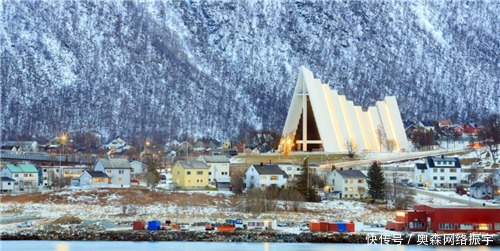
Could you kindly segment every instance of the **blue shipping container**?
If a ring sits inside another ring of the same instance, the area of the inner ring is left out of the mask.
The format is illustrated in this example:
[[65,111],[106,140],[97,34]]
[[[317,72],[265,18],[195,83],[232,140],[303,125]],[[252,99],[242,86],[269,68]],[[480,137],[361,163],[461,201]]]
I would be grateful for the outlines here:
[[343,222],[338,222],[337,224],[338,226],[338,230],[336,231],[341,232],[347,232],[346,224]]
[[159,230],[161,227],[161,222],[159,221],[149,221],[148,224],[148,230]]

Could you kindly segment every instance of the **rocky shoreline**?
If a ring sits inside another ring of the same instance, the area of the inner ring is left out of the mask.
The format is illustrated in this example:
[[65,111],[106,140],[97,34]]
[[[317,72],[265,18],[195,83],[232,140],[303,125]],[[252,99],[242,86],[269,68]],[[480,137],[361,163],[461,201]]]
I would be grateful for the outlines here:
[[[357,234],[341,233],[302,233],[298,234],[268,231],[259,232],[247,231],[225,232],[185,231],[149,231],[145,230],[141,231],[124,230],[120,231],[95,231],[87,232],[66,230],[68,231],[27,230],[9,233],[5,232],[0,235],[0,240],[53,240],[76,241],[183,241],[206,242],[272,242],[295,243],[341,243],[364,244],[391,244],[414,245],[420,244],[415,236],[406,235],[400,238],[386,237],[384,240],[382,235],[368,235],[364,233]],[[490,243],[489,241],[487,246],[500,246],[500,240],[499,236],[495,236]],[[487,245],[484,241],[478,245]]]

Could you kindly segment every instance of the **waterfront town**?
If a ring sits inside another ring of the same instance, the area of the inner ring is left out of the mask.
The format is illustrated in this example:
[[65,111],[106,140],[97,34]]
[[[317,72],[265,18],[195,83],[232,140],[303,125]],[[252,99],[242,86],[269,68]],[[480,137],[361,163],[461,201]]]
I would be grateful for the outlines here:
[[[2,214],[1,231],[6,235],[22,230],[50,230],[79,229],[84,232],[114,231],[196,231],[200,232],[273,231],[289,233],[347,233],[380,234],[396,233],[485,234],[492,238],[500,231],[500,163],[498,149],[499,116],[495,114],[482,122],[455,123],[449,120],[402,121],[395,99],[388,99],[363,112],[333,91],[333,98],[321,105],[312,101],[328,95],[314,92],[315,79],[305,67],[295,88],[308,95],[297,95],[292,102],[283,134],[267,131],[254,132],[237,141],[187,137],[166,141],[149,138],[131,140],[118,135],[105,139],[92,132],[76,135],[66,132],[44,142],[20,139],[4,142],[1,147],[1,170]],[[335,102],[340,102],[344,116],[331,115],[330,120],[317,116],[335,106]],[[371,122],[367,124],[361,118],[366,116]],[[79,211],[72,209],[77,204]]]

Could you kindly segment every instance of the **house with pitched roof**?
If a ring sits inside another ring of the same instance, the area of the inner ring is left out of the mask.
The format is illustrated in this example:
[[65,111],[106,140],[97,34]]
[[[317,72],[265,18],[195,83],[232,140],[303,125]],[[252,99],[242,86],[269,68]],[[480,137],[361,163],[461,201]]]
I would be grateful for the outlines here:
[[477,198],[482,199],[486,197],[491,198],[493,198],[492,190],[493,192],[492,186],[484,182],[476,182],[469,187],[469,192],[468,194],[474,198]]
[[8,141],[3,145],[1,147],[2,150],[9,150],[15,152],[38,152],[39,146],[38,142],[36,141]]
[[368,188],[366,180],[367,176],[359,170],[334,170],[328,175],[327,180],[327,184],[331,187],[329,192],[332,197],[342,199],[360,199],[368,196]]
[[7,177],[14,180],[13,192],[17,192],[21,191],[28,192],[32,192],[38,189],[39,177],[39,172],[36,167],[32,164],[25,163],[15,164],[9,164],[4,165],[0,170],[0,177]]
[[7,177],[0,177],[0,193],[3,194],[8,194],[13,193],[15,180],[11,178]]
[[85,188],[108,188],[109,186],[109,182],[111,178],[105,173],[101,171],[85,171],[80,175],[79,180],[80,187]]
[[207,164],[209,167],[208,176],[208,182],[211,184],[215,184],[216,180],[220,180],[222,179],[226,180],[230,179],[230,162],[228,158],[224,155],[202,156],[204,155],[200,156],[199,156],[198,160],[203,162]]
[[282,170],[278,165],[274,164],[265,164],[261,163],[260,165],[251,165],[247,170],[245,174],[245,180],[246,188],[249,189],[256,187],[263,189],[269,186],[274,185],[278,187],[282,187],[287,185],[288,176],[285,171]]
[[134,178],[138,178],[145,177],[147,173],[148,169],[148,165],[145,164],[141,162],[135,160],[131,162],[130,161],[131,168],[132,166],[131,172],[131,176]]
[[441,156],[442,157],[427,157],[425,163],[416,163],[414,169],[414,180],[416,183],[425,187],[440,188],[451,188],[455,187],[460,184],[461,172],[461,166],[459,158],[453,158]]
[[129,188],[131,179],[131,171],[132,167],[127,159],[100,158],[94,167],[94,171],[100,171],[104,173],[109,177],[108,181],[109,187],[122,188]]
[[110,150],[112,150],[113,153],[121,153],[122,151],[130,149],[131,147],[126,141],[119,136],[117,136],[111,140],[107,143],[103,145],[104,148]]
[[172,181],[177,188],[187,190],[200,189],[204,189],[208,186],[209,182],[209,166],[205,162],[201,161],[176,161],[172,167]]

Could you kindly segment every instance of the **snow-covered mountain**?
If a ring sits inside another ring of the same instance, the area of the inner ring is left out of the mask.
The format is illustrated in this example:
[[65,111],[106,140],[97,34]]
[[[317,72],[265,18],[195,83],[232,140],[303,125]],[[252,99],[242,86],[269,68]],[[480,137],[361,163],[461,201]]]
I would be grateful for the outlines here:
[[0,0],[0,41],[1,121],[2,139],[25,135],[46,137],[62,131],[98,131],[106,135],[118,133],[124,135],[161,133],[168,139],[183,133],[196,136],[208,135],[221,139],[230,138],[250,128],[266,128],[280,130],[283,126],[300,65],[308,67],[320,78],[357,103],[366,107],[388,95],[396,95],[404,118],[450,118],[454,120],[475,120],[488,113],[500,111],[500,15],[500,1],[354,1],[300,0],[192,1],[186,0],[156,1],[146,0],[124,1],[52,1]]

